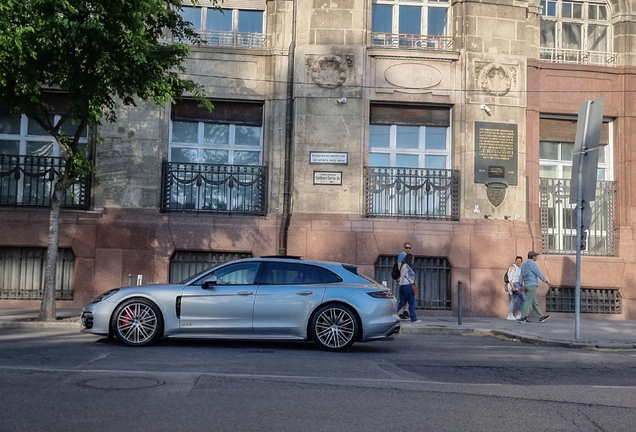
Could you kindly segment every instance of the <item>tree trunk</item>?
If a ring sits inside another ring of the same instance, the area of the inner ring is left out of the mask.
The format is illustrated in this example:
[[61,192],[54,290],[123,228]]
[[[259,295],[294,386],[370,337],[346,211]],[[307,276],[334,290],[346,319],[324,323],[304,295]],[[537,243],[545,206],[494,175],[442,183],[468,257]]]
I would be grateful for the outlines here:
[[45,283],[39,315],[39,320],[44,321],[52,321],[56,320],[56,276],[58,252],[59,234],[60,212],[61,202],[64,190],[58,187],[60,185],[56,183],[51,199],[49,223],[49,235],[46,264],[45,273]]

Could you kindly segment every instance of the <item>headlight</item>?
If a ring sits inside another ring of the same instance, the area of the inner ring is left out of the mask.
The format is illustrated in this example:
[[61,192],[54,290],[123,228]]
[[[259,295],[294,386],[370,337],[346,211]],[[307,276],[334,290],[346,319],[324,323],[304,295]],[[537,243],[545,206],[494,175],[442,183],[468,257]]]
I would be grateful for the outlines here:
[[375,298],[386,299],[390,299],[395,298],[390,290],[382,290],[380,291],[368,292],[367,294],[372,297]]
[[114,289],[103,293],[95,298],[93,299],[91,303],[97,303],[102,301],[110,297],[119,291],[119,289]]

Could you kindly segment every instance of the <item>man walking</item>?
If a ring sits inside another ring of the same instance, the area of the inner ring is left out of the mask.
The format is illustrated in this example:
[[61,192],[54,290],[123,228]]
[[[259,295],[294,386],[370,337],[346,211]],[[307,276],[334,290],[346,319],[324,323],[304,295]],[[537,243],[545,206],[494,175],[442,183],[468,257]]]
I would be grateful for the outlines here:
[[534,251],[530,251],[528,254],[528,260],[521,265],[521,278],[522,280],[526,298],[526,302],[523,308],[522,315],[518,322],[521,323],[528,323],[527,317],[531,307],[536,312],[539,317],[539,322],[543,322],[549,319],[549,315],[543,315],[536,299],[536,295],[538,288],[538,280],[540,279],[549,286],[549,282],[548,281],[539,269],[536,263],[538,253]]

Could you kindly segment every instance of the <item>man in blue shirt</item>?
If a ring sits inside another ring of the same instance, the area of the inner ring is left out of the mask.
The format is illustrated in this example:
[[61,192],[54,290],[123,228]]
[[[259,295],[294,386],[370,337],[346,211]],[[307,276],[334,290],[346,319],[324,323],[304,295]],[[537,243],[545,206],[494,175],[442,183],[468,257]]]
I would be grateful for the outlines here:
[[543,322],[549,319],[549,315],[544,315],[541,310],[536,299],[536,295],[538,288],[538,281],[539,279],[550,286],[548,281],[539,269],[536,263],[538,253],[534,251],[530,251],[528,254],[528,260],[521,265],[521,278],[526,296],[526,300],[519,323],[526,323],[530,322],[527,318],[531,307],[536,312],[539,317],[539,322]]

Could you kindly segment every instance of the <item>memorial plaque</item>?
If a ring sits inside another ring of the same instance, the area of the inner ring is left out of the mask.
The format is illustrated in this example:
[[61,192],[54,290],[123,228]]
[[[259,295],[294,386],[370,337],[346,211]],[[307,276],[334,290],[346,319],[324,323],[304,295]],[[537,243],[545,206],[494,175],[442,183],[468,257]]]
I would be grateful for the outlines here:
[[314,171],[314,185],[342,185],[342,172],[338,171]]
[[348,152],[326,152],[310,151],[310,164],[331,164],[348,165]]
[[518,141],[517,124],[490,123],[488,122],[475,122],[475,183],[482,183],[501,182],[511,185],[518,185]]

